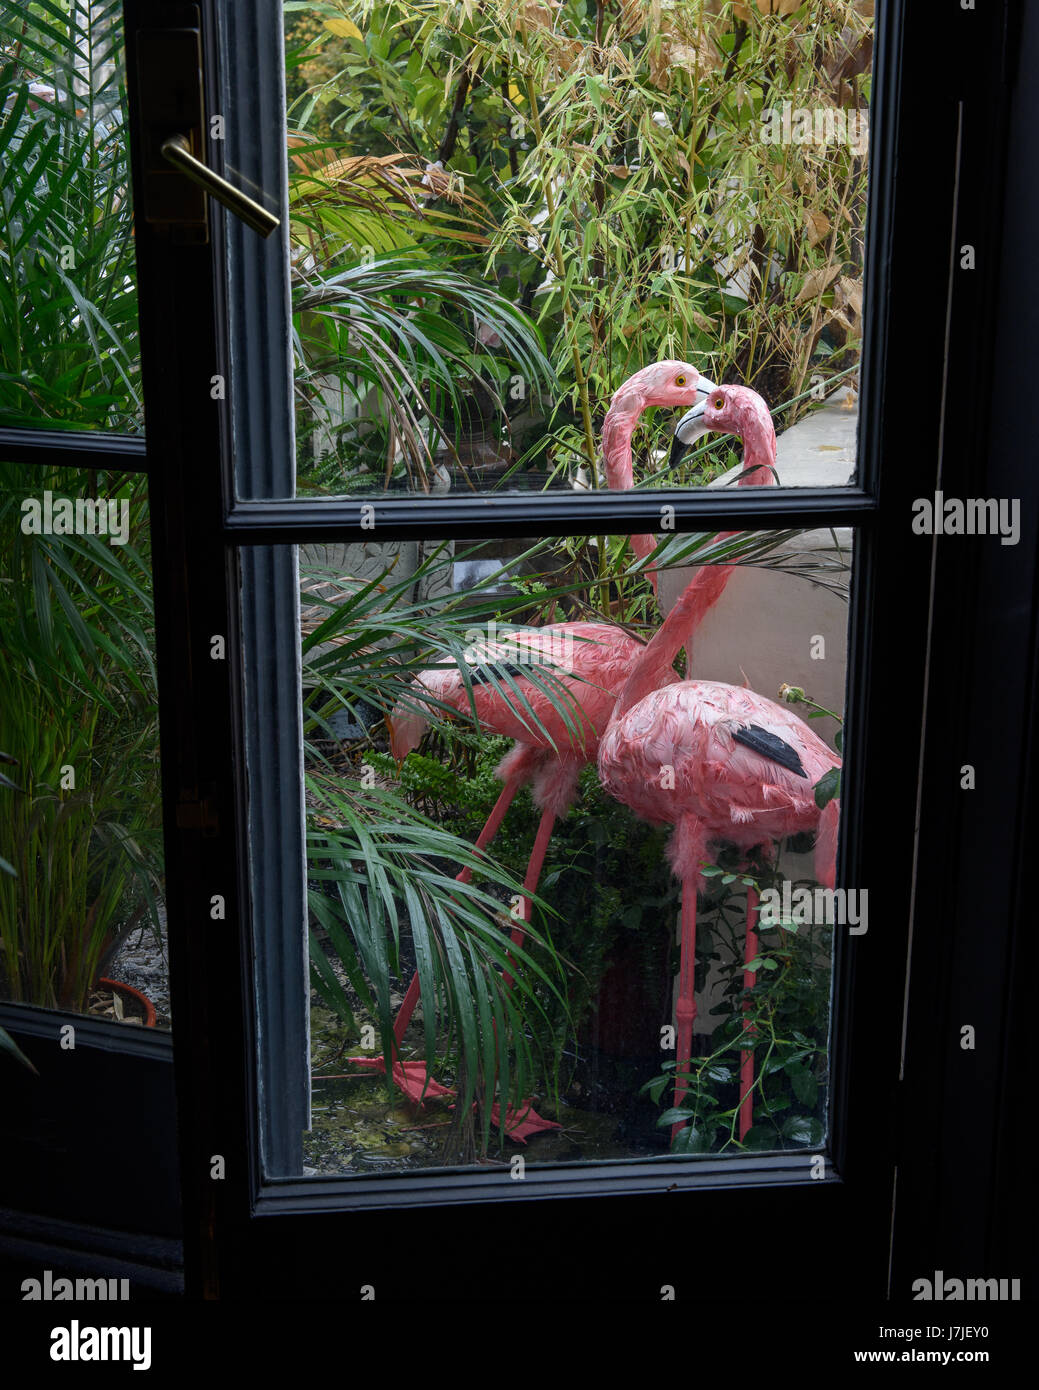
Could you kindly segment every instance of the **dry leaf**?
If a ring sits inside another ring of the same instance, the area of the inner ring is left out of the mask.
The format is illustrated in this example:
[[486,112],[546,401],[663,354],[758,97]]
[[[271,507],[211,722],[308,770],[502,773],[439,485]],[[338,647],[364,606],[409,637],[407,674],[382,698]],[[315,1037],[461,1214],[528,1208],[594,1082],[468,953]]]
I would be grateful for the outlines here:
[[831,230],[831,223],[828,217],[823,213],[806,209],[804,213],[808,242],[811,247],[815,247]]
[[793,300],[796,305],[819,297],[839,273],[840,268],[839,264],[831,264],[809,272],[806,276],[801,289]]
[[[756,0],[756,5],[760,14],[786,16],[794,13],[800,6],[803,0]],[[741,0],[737,0],[733,7],[734,16],[744,22],[750,21],[751,16],[749,6]]]
[[835,289],[835,307],[842,309],[849,308],[854,316],[860,317],[862,312],[863,283],[861,279],[854,279],[842,275],[838,280]]
[[555,10],[559,7],[558,0],[544,0],[543,4],[537,0],[523,0],[517,10],[514,22],[515,29],[525,38],[530,30],[551,29],[555,18]]

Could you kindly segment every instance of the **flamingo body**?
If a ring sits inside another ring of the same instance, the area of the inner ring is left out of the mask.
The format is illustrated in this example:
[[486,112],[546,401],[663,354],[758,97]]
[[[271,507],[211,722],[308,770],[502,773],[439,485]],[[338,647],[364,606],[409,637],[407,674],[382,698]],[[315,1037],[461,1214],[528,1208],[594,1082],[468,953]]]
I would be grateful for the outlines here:
[[[515,634],[509,639],[476,644],[471,653],[475,662],[503,665],[513,681],[522,685],[522,699],[500,675],[496,684],[487,682],[478,668],[469,672],[472,697],[460,670],[431,668],[418,674],[414,682],[432,697],[466,715],[474,708],[481,729],[517,741],[495,771],[501,781],[532,782],[536,806],[557,816],[565,814],[575,799],[578,773],[586,763],[595,761],[601,737],[612,715],[618,693],[646,645],[614,625],[574,621]],[[419,743],[428,720],[401,704],[391,717],[391,750],[399,761]],[[525,678],[529,669],[536,670],[549,689]]]
[[[790,710],[748,689],[721,682],[693,680],[671,684],[662,679],[682,645],[687,645],[708,607],[716,601],[731,571],[725,568],[713,575],[696,574],[637,662],[617,701],[612,722],[600,741],[598,772],[604,789],[650,822],[675,826],[668,848],[670,863],[682,886],[682,918],[678,997],[675,1005],[677,1057],[675,1107],[680,1107],[687,1090],[695,1006],[696,898],[709,841],[727,841],[746,853],[760,844],[803,830],[816,830],[815,876],[829,888],[834,882],[840,804],[832,799],[821,812],[814,799],[814,785],[829,769],[841,766],[839,757]],[[758,393],[739,385],[716,387],[680,421],[675,438],[686,445],[708,430],[737,434],[744,443],[744,469],[739,485],[767,485],[775,480],[776,438],[769,411]],[[751,1047],[744,1047],[741,1055],[739,1123],[741,1140],[752,1126],[754,1071]],[[753,962],[757,952],[757,891],[748,890],[744,985],[753,987]],[[682,1126],[673,1125],[673,1140]]]
[[[790,710],[752,691],[725,683],[694,680],[669,685],[648,694],[610,726],[601,740],[598,764],[603,788],[649,822],[677,825],[692,821],[701,823],[706,839],[724,839],[746,852],[764,841],[819,827],[820,811],[814,799],[813,785],[831,768],[840,766],[840,758]],[[686,824],[684,833],[674,836],[670,849],[672,867],[679,878],[701,877],[699,863],[687,862],[693,826]],[[833,880],[832,859],[822,847],[819,880]],[[773,753],[765,752],[772,739],[777,741]],[[799,763],[803,772],[795,772],[790,764]]]

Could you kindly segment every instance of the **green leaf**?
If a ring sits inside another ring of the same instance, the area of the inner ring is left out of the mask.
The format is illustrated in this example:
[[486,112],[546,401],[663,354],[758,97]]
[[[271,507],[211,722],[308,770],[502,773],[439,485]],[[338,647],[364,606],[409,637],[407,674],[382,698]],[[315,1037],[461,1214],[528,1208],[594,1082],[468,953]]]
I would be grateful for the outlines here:
[[821,808],[825,807],[829,801],[840,795],[840,768],[832,768],[827,770],[815,785],[814,793],[816,804]]
[[815,1076],[809,1071],[802,1067],[796,1072],[790,1074],[792,1087],[797,1098],[801,1103],[810,1109],[815,1107],[818,1094],[818,1086]]
[[20,1049],[4,1028],[0,1027],[0,1051],[4,1051],[13,1057],[35,1075],[39,1074],[36,1068]]
[[820,1121],[812,1117],[800,1116],[792,1116],[785,1121],[782,1127],[782,1133],[784,1137],[796,1143],[808,1145],[817,1145],[822,1142],[824,1135],[824,1130]]

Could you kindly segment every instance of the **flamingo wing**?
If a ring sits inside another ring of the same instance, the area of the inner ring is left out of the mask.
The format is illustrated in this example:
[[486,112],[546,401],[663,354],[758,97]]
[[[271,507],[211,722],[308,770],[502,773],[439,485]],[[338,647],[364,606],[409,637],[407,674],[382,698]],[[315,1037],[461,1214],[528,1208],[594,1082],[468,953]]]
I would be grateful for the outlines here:
[[644,649],[644,644],[613,625],[602,623],[565,623],[511,633],[502,638],[475,642],[466,651],[465,675],[456,667],[431,668],[415,676],[409,701],[400,703],[390,717],[392,750],[399,759],[416,746],[428,722],[414,707],[415,699],[421,700],[425,692],[463,714],[475,708],[476,718],[483,729],[553,751],[577,750],[587,759],[595,758],[599,738],[609,720],[615,698],[632,666]]
[[808,778],[795,748],[768,730],[755,725],[750,724],[733,731],[734,740],[773,760],[803,778]]

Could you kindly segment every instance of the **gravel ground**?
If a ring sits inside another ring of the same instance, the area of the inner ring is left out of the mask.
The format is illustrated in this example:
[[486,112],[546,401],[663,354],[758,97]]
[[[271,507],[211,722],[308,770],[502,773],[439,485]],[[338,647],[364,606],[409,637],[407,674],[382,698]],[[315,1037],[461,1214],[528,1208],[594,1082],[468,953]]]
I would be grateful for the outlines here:
[[108,977],[132,985],[151,999],[157,1011],[157,1027],[170,1029],[171,1023],[165,908],[160,905],[160,931],[158,937],[153,926],[149,924],[129,934],[107,968]]

